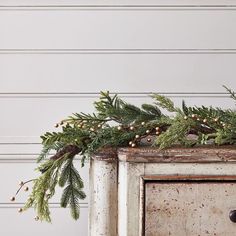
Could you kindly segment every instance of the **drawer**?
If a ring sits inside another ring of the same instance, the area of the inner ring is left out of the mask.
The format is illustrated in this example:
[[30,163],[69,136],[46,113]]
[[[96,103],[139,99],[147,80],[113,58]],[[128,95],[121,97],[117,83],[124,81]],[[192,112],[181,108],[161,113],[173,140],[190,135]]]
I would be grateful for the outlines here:
[[153,181],[145,183],[144,217],[145,236],[167,236],[171,235],[180,236],[215,236],[231,236],[236,235],[236,224],[232,220],[233,216],[229,217],[231,211],[236,209],[236,180],[201,180],[163,181]]

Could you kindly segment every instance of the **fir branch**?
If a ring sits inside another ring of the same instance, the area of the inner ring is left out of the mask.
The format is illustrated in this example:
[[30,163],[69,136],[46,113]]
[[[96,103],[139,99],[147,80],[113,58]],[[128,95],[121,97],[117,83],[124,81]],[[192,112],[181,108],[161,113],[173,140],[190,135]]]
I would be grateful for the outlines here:
[[52,149],[53,148],[49,145],[45,145],[44,147],[43,145],[41,152],[38,157],[37,160],[38,163],[45,159],[49,154],[49,153]]
[[162,114],[161,110],[156,106],[151,104],[142,104],[142,109],[148,113],[148,114],[153,115],[157,117],[160,117]]
[[234,100],[236,100],[236,96],[235,92],[230,89],[224,85],[223,86],[227,91],[230,95],[230,97]]
[[[121,147],[128,146],[135,147],[144,143],[148,140],[150,144],[150,136],[158,148],[164,148],[169,147],[175,144],[180,144],[186,146],[200,144],[205,145],[212,143],[219,145],[229,144],[236,145],[236,111],[230,109],[226,109],[202,106],[188,107],[183,100],[181,109],[175,106],[172,100],[164,96],[156,94],[151,96],[155,99],[154,104],[144,104],[140,107],[128,103],[124,101],[116,95],[112,96],[107,92],[101,92],[101,96],[99,100],[94,103],[95,109],[95,113],[90,114],[80,113],[76,113],[61,122],[62,128],[60,132],[47,132],[41,137],[43,146],[41,154],[39,155],[38,162],[42,162],[37,169],[42,173],[34,182],[31,194],[24,208],[35,207],[38,215],[41,220],[51,221],[48,203],[51,198],[54,194],[57,185],[64,188],[61,200],[61,206],[64,207],[70,206],[71,214],[74,219],[78,219],[79,215],[79,200],[86,197],[83,191],[84,184],[77,170],[73,164],[74,157],[78,154],[82,156],[81,164],[84,165],[85,160],[100,149],[107,147]],[[230,94],[232,99],[236,100],[236,96],[233,91],[225,87]],[[176,114],[169,115],[170,111]],[[191,135],[196,138],[190,139]]]
[[186,105],[185,101],[183,99],[182,104],[182,108],[183,112],[187,117],[189,114],[189,109]]
[[45,145],[47,144],[45,144],[42,148],[41,153],[39,155],[37,159],[37,163],[41,162],[42,161],[47,158],[50,154],[51,151],[56,151],[56,152],[60,151],[60,150],[63,146],[63,144],[59,142],[55,142],[54,144],[54,142],[50,144]]
[[173,101],[172,101],[168,98],[164,96],[157,94],[152,94],[154,95],[150,96],[156,100],[156,104],[160,107],[165,109],[170,112],[178,112],[179,110],[179,109],[175,107]]
[[55,161],[51,160],[49,160],[44,163],[38,168],[39,170],[44,169],[46,169],[40,177],[35,180],[34,179],[34,184],[30,196],[27,201],[23,209],[24,210],[26,210],[31,207],[34,206],[40,220],[44,220],[50,222],[51,222],[50,213],[48,202],[49,199],[54,195],[55,189],[56,184],[58,180],[58,172],[66,158],[67,157],[61,158]]
[[82,190],[83,186],[83,182],[78,172],[73,165],[73,162],[70,158],[62,171],[61,176],[59,182],[60,186],[64,186],[66,183],[68,184],[64,190],[61,199],[61,207],[67,207],[68,203],[70,205],[71,213],[72,218],[76,220],[79,218],[80,208],[78,200],[81,199],[81,200],[85,198],[86,196],[84,192]]
[[174,119],[172,124],[167,130],[167,131],[160,135],[156,140],[155,144],[159,146],[160,148],[161,149],[169,147],[174,144],[178,143],[187,144],[188,142],[186,136],[190,131],[192,126],[193,128],[194,124],[194,121],[190,120],[186,120],[182,118],[183,117],[179,115]]

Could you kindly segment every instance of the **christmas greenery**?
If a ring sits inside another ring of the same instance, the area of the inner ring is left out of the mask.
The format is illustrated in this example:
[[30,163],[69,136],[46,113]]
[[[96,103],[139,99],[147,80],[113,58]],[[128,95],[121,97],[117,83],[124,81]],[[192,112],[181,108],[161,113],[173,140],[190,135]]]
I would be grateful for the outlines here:
[[[100,100],[94,103],[96,112],[91,114],[80,113],[76,113],[56,125],[56,127],[61,126],[62,130],[58,132],[48,132],[41,137],[43,146],[42,151],[38,158],[39,166],[37,170],[41,173],[39,177],[33,180],[33,189],[23,209],[19,209],[20,212],[34,206],[37,213],[36,219],[50,221],[49,201],[55,193],[56,185],[64,188],[61,199],[61,207],[65,207],[70,206],[72,218],[79,219],[79,201],[85,198],[86,196],[83,190],[83,181],[73,163],[77,154],[82,157],[81,162],[83,166],[86,159],[102,148],[111,147],[120,147],[129,146],[133,148],[139,145],[145,144],[149,144],[161,149],[177,144],[188,146],[211,144],[222,145],[236,143],[236,111],[229,109],[225,109],[201,106],[202,107],[189,107],[182,101],[182,108],[176,107],[172,101],[167,97],[156,94],[151,95],[154,101],[154,104],[143,104],[140,108],[124,101],[116,95],[112,96],[107,92],[102,92]],[[236,100],[236,96],[234,92],[225,87],[232,99]],[[21,189],[25,183],[21,183]],[[167,110],[167,114],[162,112]],[[51,155],[52,151],[56,154]],[[11,200],[15,200],[14,196]]]

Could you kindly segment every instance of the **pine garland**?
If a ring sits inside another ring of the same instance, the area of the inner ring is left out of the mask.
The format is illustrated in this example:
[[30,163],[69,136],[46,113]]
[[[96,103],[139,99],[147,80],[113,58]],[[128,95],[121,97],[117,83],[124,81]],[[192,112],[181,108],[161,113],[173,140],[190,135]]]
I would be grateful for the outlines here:
[[[33,181],[33,188],[28,200],[23,209],[19,209],[20,212],[34,206],[37,213],[36,219],[51,221],[49,207],[49,201],[55,193],[56,185],[64,188],[61,200],[61,207],[65,207],[70,206],[72,218],[79,219],[79,200],[84,199],[86,196],[83,190],[83,181],[73,163],[76,155],[82,156],[81,163],[83,167],[85,160],[100,149],[107,147],[121,147],[128,146],[135,148],[135,146],[149,143],[158,148],[166,148],[176,144],[181,144],[185,146],[206,145],[210,143],[215,145],[236,144],[236,111],[229,109],[225,109],[201,106],[202,107],[188,107],[183,100],[182,108],[175,107],[174,103],[168,98],[164,96],[156,94],[150,95],[154,100],[154,104],[143,104],[140,108],[124,101],[116,95],[112,96],[107,92],[101,92],[101,96],[99,100],[94,103],[96,112],[92,114],[76,113],[56,125],[56,127],[62,126],[62,130],[58,132],[48,132],[41,136],[43,147],[42,151],[38,158],[39,166],[37,170],[41,173],[39,177]],[[236,96],[233,91],[225,87],[232,99],[236,100]],[[28,181],[21,184],[20,190]],[[168,112],[169,116],[162,112],[163,110]],[[14,202],[15,197],[11,198]],[[50,156],[53,151],[54,155]]]

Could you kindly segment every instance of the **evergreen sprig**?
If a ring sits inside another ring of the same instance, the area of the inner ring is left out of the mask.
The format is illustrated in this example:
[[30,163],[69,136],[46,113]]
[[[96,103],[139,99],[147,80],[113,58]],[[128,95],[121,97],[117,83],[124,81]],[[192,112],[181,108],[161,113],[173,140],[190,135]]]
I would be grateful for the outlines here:
[[81,200],[85,199],[86,195],[82,189],[84,188],[83,182],[78,172],[74,166],[73,163],[72,159],[69,159],[65,165],[61,173],[61,175],[59,181],[59,187],[64,187],[67,183],[67,185],[64,190],[61,199],[61,207],[66,208],[68,204],[70,205],[72,218],[76,220],[79,218],[80,209],[78,200],[80,199]]
[[229,87],[223,86],[227,91],[230,95],[231,98],[235,100],[236,100],[236,96],[235,92],[228,88]]
[[[54,194],[56,186],[64,188],[61,200],[61,206],[64,207],[70,206],[72,218],[79,219],[79,201],[87,197],[83,191],[83,181],[73,163],[76,155],[82,156],[82,167],[84,164],[85,160],[100,149],[108,147],[119,147],[128,146],[133,147],[149,144],[161,148],[166,148],[176,144],[181,144],[186,146],[203,145],[210,143],[218,145],[231,144],[236,144],[236,110],[200,106],[188,107],[183,100],[181,108],[175,106],[172,100],[164,96],[157,94],[150,95],[154,100],[154,104],[144,104],[140,107],[127,103],[116,95],[112,96],[107,92],[101,92],[101,96],[99,100],[94,103],[95,112],[91,114],[79,113],[75,113],[71,116],[57,124],[56,127],[61,125],[62,130],[58,132],[47,132],[41,137],[43,146],[42,151],[38,159],[41,164],[37,170],[42,174],[34,181],[33,188],[28,200],[25,205],[24,210],[34,206],[40,220],[50,221],[49,201]],[[236,100],[235,92],[225,87],[232,99]],[[162,112],[167,111],[167,114]]]

